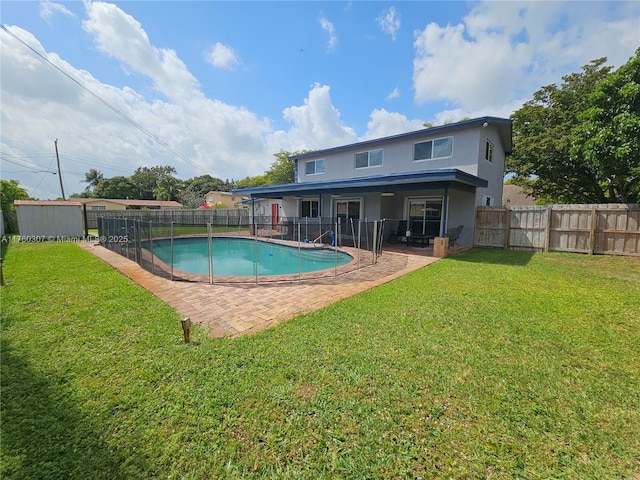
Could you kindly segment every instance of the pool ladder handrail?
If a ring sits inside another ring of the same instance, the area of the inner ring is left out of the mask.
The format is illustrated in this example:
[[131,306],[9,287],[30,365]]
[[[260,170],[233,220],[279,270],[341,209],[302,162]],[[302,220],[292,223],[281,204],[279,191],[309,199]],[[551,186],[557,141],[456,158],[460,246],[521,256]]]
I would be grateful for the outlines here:
[[323,233],[321,235],[314,239],[312,243],[314,247],[319,248],[316,246],[316,242],[326,235],[332,232],[333,230],[330,229]]

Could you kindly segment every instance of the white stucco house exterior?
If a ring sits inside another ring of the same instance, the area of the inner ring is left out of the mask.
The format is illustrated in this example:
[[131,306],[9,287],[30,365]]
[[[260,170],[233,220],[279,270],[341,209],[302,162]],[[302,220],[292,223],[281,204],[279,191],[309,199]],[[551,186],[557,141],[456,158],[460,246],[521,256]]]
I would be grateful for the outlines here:
[[352,219],[386,219],[385,227],[389,232],[397,227],[400,221],[405,221],[413,233],[434,236],[444,236],[450,227],[464,225],[459,245],[472,245],[476,205],[501,205],[505,159],[512,149],[512,122],[508,118],[482,117],[441,126],[290,156],[289,160],[295,163],[295,182],[290,184],[239,189],[233,192],[250,198],[281,199],[281,216],[294,221],[310,218],[340,219],[344,224]]

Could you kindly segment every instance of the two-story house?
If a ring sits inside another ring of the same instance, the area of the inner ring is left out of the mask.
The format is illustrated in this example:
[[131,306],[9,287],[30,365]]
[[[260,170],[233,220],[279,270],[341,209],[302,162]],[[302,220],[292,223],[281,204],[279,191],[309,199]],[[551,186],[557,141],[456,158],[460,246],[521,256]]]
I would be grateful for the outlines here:
[[397,135],[290,156],[289,160],[295,162],[295,180],[292,184],[258,187],[235,190],[235,194],[252,197],[282,199],[282,215],[291,218],[317,217],[339,219],[343,223],[359,219],[405,221],[414,234],[445,236],[448,227],[463,225],[464,229],[459,245],[472,245],[476,205],[499,205],[502,198],[505,158],[512,150],[512,121],[506,118],[484,117]]

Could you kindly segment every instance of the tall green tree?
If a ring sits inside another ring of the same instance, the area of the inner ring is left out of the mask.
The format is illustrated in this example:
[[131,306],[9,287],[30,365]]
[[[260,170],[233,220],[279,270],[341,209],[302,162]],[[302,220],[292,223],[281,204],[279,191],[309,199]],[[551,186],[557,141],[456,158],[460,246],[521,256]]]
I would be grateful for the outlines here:
[[158,183],[156,188],[154,189],[154,193],[156,200],[165,200],[163,201],[175,200],[178,193],[179,193],[182,182],[174,177],[170,175],[165,175]]
[[8,233],[17,233],[18,229],[17,218],[15,208],[13,202],[16,200],[25,200],[29,199],[28,193],[24,188],[20,186],[18,180],[0,180],[0,207],[4,219],[5,231]]
[[134,173],[130,178],[131,182],[136,185],[138,189],[138,193],[135,198],[143,200],[151,200],[156,199],[156,191],[160,185],[161,182],[168,176],[173,176],[176,172],[175,168],[171,166],[155,166],[153,167],[140,167],[136,169]]
[[282,150],[272,155],[276,158],[267,171],[263,175],[259,175],[252,177],[247,177],[236,182],[234,188],[247,188],[261,186],[286,184],[295,182],[295,163],[288,160],[288,156],[310,152],[312,150],[301,150],[292,153]]
[[630,60],[599,83],[590,99],[590,107],[580,116],[581,124],[574,129],[571,153],[574,160],[583,159],[590,167],[607,202],[640,203],[640,47]]
[[593,165],[576,155],[571,155],[572,131],[579,122],[579,117],[589,106],[589,100],[599,82],[605,79],[612,68],[604,65],[607,58],[600,58],[583,67],[583,72],[563,76],[563,82],[559,87],[554,84],[546,86],[534,94],[534,98],[513,114],[513,154],[507,158],[505,172],[515,174],[514,183],[522,186],[524,192],[540,200],[550,203],[600,203],[606,200],[598,183]]
[[200,195],[204,195],[211,191],[230,191],[232,186],[228,180],[224,181],[220,179],[207,174],[192,178],[185,181],[186,189],[188,191]]
[[91,191],[101,183],[104,179],[104,175],[98,170],[94,169],[90,169],[89,171],[85,173],[85,178],[83,182],[88,184],[84,191]]
[[139,199],[138,195],[139,189],[137,185],[131,181],[130,177],[118,176],[103,180],[93,191],[95,198],[118,199]]
[[[274,185],[285,184],[294,182],[295,168],[294,162],[288,160],[287,158],[293,154],[289,152],[281,150],[279,152],[274,154],[275,160],[265,174],[268,185]],[[307,151],[300,151],[292,153],[296,155]]]

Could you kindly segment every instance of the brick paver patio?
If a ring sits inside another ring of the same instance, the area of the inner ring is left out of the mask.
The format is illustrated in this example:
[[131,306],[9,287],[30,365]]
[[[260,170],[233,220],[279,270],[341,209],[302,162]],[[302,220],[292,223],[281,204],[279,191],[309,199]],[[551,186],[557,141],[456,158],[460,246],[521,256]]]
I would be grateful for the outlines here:
[[301,282],[226,284],[215,284],[172,281],[144,270],[135,262],[96,244],[82,243],[82,247],[112,266],[171,306],[184,317],[190,317],[192,321],[209,329],[211,335],[216,337],[235,336],[259,331],[302,314],[307,313],[387,282],[437,261],[430,248],[413,248],[405,247],[393,252],[385,251],[376,264],[354,271],[333,277],[318,278]]

